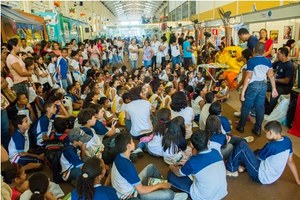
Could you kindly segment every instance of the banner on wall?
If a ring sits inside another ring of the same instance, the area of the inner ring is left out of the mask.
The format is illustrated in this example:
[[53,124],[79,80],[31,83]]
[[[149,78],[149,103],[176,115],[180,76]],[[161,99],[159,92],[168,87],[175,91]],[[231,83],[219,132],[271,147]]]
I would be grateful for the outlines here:
[[270,39],[272,39],[273,43],[274,44],[278,44],[278,38],[279,30],[270,30]]

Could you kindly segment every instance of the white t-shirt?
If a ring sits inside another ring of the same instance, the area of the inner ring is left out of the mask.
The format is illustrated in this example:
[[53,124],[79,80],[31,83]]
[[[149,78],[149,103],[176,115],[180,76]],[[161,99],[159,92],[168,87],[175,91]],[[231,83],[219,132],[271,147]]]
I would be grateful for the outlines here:
[[139,136],[148,133],[152,132],[153,127],[151,122],[150,115],[151,109],[151,105],[147,100],[143,100],[142,99],[138,100],[135,100],[127,104],[125,108],[125,112],[130,116],[132,126],[130,131],[131,135],[135,136]]
[[199,125],[200,130],[205,130],[206,122],[207,119],[209,115],[209,110],[211,103],[206,103],[203,107],[200,114]]
[[187,107],[183,109],[182,109],[178,112],[171,110],[171,117],[172,119],[178,116],[180,116],[184,118],[185,127],[186,131],[186,137],[184,138],[189,139],[191,137],[192,133],[192,126],[194,118],[194,112],[192,108],[191,107]]
[[151,43],[151,47],[154,53],[155,56],[158,52],[158,49],[160,45],[160,42],[158,41],[154,42],[153,40]]
[[[137,60],[138,60],[138,53],[133,53],[129,51],[129,59],[134,61]],[[138,51],[138,46],[136,45],[133,46],[131,43],[128,48],[130,50],[131,49],[135,51]]]
[[33,47],[27,46],[24,48],[21,46],[20,48],[20,52],[25,52],[26,53],[31,52],[29,53],[34,53],[33,49],[31,48]]
[[162,141],[163,138],[162,135],[154,135],[153,139],[148,143],[148,151],[155,155],[159,156],[163,156],[163,152]]
[[200,102],[204,99],[199,95],[195,100],[192,99],[191,103],[193,110],[195,114],[196,115],[200,115],[201,111],[201,109],[199,103]]

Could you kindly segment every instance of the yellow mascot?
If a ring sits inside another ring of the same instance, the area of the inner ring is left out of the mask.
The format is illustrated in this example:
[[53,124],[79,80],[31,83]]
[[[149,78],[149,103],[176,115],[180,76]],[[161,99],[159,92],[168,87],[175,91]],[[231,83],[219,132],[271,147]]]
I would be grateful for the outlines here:
[[238,46],[229,46],[225,48],[224,48],[217,61],[217,62],[223,64],[225,64],[229,67],[224,71],[223,75],[226,80],[227,80],[228,86],[231,89],[236,89],[238,85],[238,84],[236,81],[237,76],[240,71],[240,70],[244,63],[241,61],[240,63],[238,60],[242,55],[242,48]]

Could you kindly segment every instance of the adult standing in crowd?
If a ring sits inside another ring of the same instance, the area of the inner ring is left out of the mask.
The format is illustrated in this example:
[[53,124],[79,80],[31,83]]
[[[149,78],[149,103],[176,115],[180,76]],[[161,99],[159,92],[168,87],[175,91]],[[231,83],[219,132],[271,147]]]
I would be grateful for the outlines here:
[[[163,69],[165,67],[166,63],[166,56],[168,55],[169,45],[168,45],[166,36],[162,36],[161,39],[162,41],[159,47],[159,51],[157,57],[161,57],[160,58],[160,60],[158,61],[156,62],[159,63],[160,63]],[[157,58],[157,60],[159,59],[159,58]]]
[[239,28],[238,35],[240,40],[244,42],[248,41],[247,42],[247,48],[251,50],[252,52],[254,48],[258,42],[258,39],[254,36],[250,35],[248,30],[245,28],[241,28],[240,30]]
[[153,63],[153,59],[154,55],[156,58],[154,50],[152,48],[149,43],[149,40],[145,40],[143,50],[144,54],[143,56],[144,66],[147,70],[149,66],[150,68]]
[[20,52],[30,53],[34,53],[33,49],[31,48],[33,47],[27,46],[27,42],[25,38],[23,38],[22,37],[21,42]]
[[272,86],[272,97],[274,98],[278,96],[274,77],[274,73],[272,68],[272,64],[270,60],[263,56],[263,54],[265,51],[265,44],[259,41],[254,48],[254,55],[256,56],[249,60],[247,64],[247,70],[246,75],[241,94],[241,99],[242,103],[241,114],[240,120],[238,126],[236,128],[239,132],[244,133],[244,128],[248,115],[250,111],[253,106],[255,107],[256,117],[256,122],[251,132],[259,136],[260,136],[261,130],[261,126],[264,118],[265,102],[266,95],[267,89],[266,78],[266,74],[267,74]]
[[6,62],[7,66],[9,69],[13,78],[14,83],[13,88],[16,93],[24,93],[28,94],[28,88],[29,84],[28,81],[28,77],[31,77],[32,73],[28,72],[25,66],[25,64],[19,56],[17,55],[20,50],[20,47],[16,38],[11,38],[7,43],[7,47],[10,52],[10,53],[7,57]]
[[172,67],[174,69],[176,64],[181,64],[180,50],[180,46],[178,42],[178,38],[174,35],[171,35],[170,42],[171,55]]
[[189,66],[192,65],[192,52],[193,52],[191,48],[191,44],[194,39],[193,36],[189,36],[188,38],[183,44],[184,65],[185,69],[188,69]]
[[[288,50],[286,47],[282,47],[278,49],[277,56],[277,60],[273,64],[273,68],[275,71],[275,77],[276,87],[278,94],[278,96],[274,98],[272,97],[270,98],[270,102],[267,102],[266,113],[266,114],[270,114],[276,106],[278,99],[281,94],[290,94],[294,81],[294,68],[293,63],[289,60],[288,55]],[[268,88],[269,93],[271,90],[271,86],[269,83]]]
[[159,47],[161,43],[157,40],[157,36],[155,33],[153,36],[153,41],[151,43],[151,47],[153,51],[154,54],[152,58],[152,67],[154,70],[157,66],[155,65],[157,65],[156,58],[157,54],[159,51]]
[[96,40],[91,40],[90,43],[90,47],[89,45],[88,50],[90,57],[90,63],[95,66],[97,66],[98,70],[100,67],[100,61],[99,59],[100,53],[99,49],[98,49],[96,44]]
[[61,56],[61,52],[59,43],[55,41],[53,43],[53,50],[52,50],[57,56]]
[[128,48],[129,48],[129,54],[130,66],[132,72],[136,67],[137,69],[138,55],[138,47],[136,43],[136,39],[134,37],[132,40],[131,38],[131,43]]
[[263,55],[264,56],[270,59],[272,58],[272,55],[271,55],[273,47],[273,43],[272,39],[268,38],[268,34],[266,29],[262,28],[264,29],[261,29],[259,33],[260,35],[259,42],[261,42],[265,44],[265,51]]

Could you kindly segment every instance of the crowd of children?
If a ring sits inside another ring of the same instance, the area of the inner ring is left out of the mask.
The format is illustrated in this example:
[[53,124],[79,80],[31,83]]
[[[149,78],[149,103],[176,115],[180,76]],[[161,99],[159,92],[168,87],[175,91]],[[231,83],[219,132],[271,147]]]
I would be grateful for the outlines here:
[[[273,121],[265,125],[266,137],[270,141],[258,154],[258,158],[248,147],[247,142],[253,142],[253,137],[242,138],[231,133],[231,123],[222,113],[222,102],[229,98],[229,90],[224,79],[219,78],[219,86],[208,91],[205,78],[201,71],[192,65],[186,69],[167,60],[163,66],[134,69],[130,73],[125,66],[121,66],[123,58],[122,47],[111,45],[107,48],[108,55],[105,55],[101,41],[97,44],[93,40],[88,45],[72,43],[64,49],[50,52],[46,51],[39,55],[18,54],[18,44],[13,38],[8,44],[8,48],[16,59],[8,58],[5,77],[1,79],[8,82],[8,86],[2,85],[3,89],[9,89],[16,95],[13,99],[3,96],[10,106],[4,107],[13,126],[9,129],[12,135],[9,141],[2,145],[7,149],[11,165],[3,169],[1,173],[12,194],[12,199],[60,199],[64,194],[56,183],[69,182],[75,186],[70,198],[75,199],[205,199],[223,199],[227,194],[226,174],[235,177],[246,169],[253,180],[265,184],[271,184],[280,177],[287,163],[290,168],[298,185],[300,181],[292,155],[292,145],[290,140],[281,134],[281,125]],[[167,178],[169,183],[163,182],[153,185],[147,183],[149,178],[162,179],[161,172],[151,163],[138,173],[133,163],[146,152],[155,157],[160,157],[171,167]],[[26,181],[26,171],[34,169],[39,171],[44,164],[51,166],[54,183],[49,181],[47,176],[41,172],[35,173]],[[26,77],[20,82],[14,82],[9,86],[13,76]],[[27,70],[22,72],[22,67],[14,62],[23,63]],[[181,191],[176,193],[170,189],[171,185]],[[134,140],[139,140],[137,149]],[[83,58],[89,53],[88,60]],[[61,56],[57,56],[57,51],[61,52]],[[107,56],[108,62],[103,61]]]

